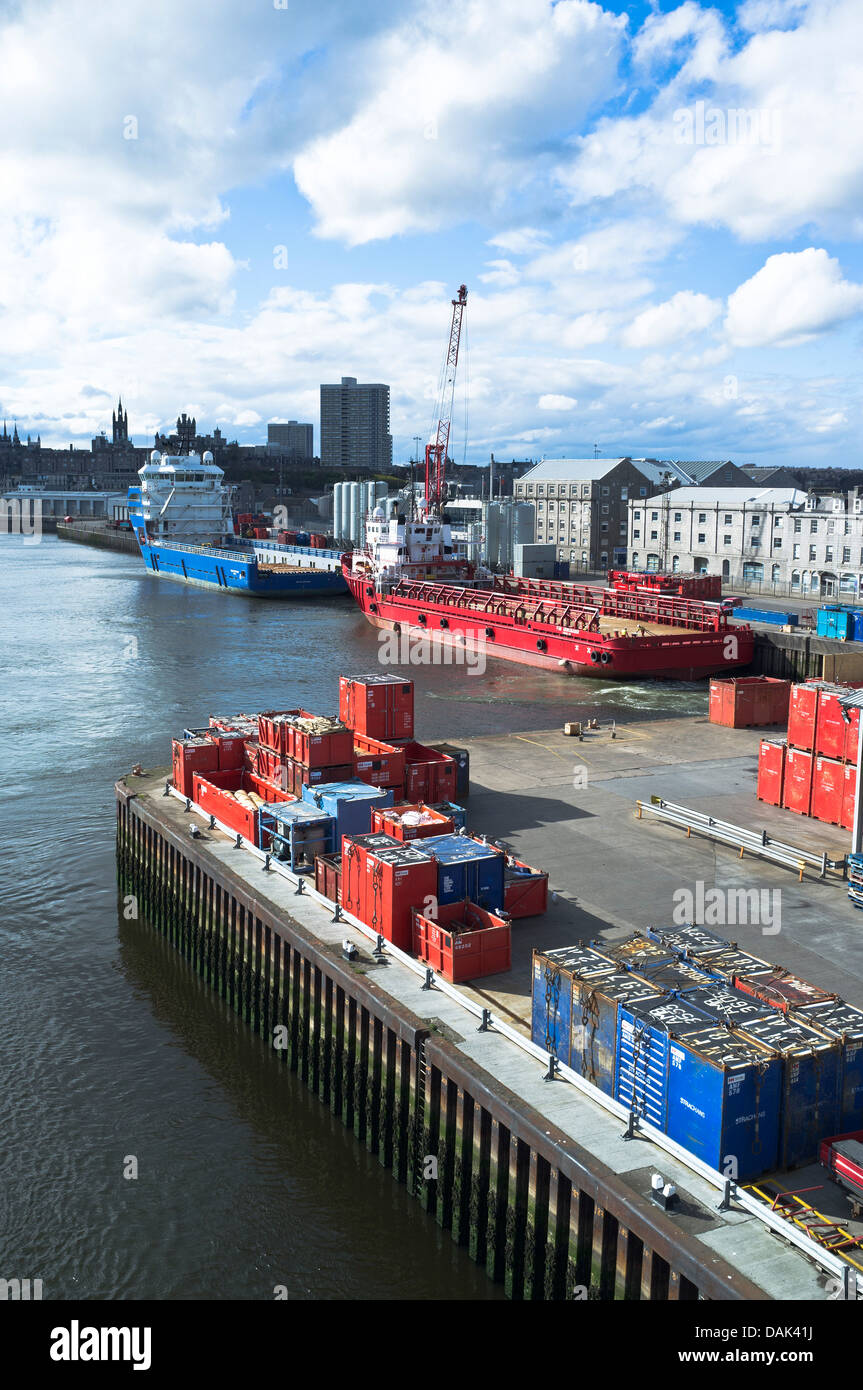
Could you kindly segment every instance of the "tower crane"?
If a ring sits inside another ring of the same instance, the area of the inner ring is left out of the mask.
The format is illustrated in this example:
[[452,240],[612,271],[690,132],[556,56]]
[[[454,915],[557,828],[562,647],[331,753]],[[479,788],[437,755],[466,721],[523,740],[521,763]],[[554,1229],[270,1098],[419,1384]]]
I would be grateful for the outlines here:
[[463,283],[459,288],[457,298],[452,300],[452,318],[447,351],[442,376],[442,386],[438,403],[438,418],[434,443],[427,444],[425,454],[425,490],[428,516],[441,516],[445,495],[445,470],[453,408],[456,372],[463,316],[467,300],[467,288]]

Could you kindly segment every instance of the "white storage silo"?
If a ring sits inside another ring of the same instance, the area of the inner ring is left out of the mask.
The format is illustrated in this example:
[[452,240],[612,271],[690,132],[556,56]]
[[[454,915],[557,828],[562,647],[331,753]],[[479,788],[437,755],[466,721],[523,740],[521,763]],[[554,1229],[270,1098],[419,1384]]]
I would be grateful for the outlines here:
[[340,530],[341,520],[341,499],[343,484],[340,482],[335,484],[333,491],[333,517],[332,526],[333,534],[338,538],[341,534]]
[[359,545],[361,538],[361,514],[360,483],[351,483],[347,485],[349,489],[349,510],[347,536],[354,545]]
[[514,503],[513,545],[534,543],[535,538],[535,510],[533,505],[529,503]]

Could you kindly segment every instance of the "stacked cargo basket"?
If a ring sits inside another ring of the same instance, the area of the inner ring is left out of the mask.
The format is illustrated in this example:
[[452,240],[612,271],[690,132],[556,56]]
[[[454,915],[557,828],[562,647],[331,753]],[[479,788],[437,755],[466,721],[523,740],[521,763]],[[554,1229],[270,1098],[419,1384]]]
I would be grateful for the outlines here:
[[212,718],[205,729],[189,729],[173,745],[174,788],[217,826],[288,864],[291,873],[313,873],[317,892],[386,940],[420,958],[449,980],[461,981],[510,969],[512,920],[544,913],[548,900],[548,875],[514,858],[498,846],[467,833],[465,809],[453,798],[468,792],[468,760],[466,750],[426,746],[414,741],[414,690],[412,681],[378,674],[340,679],[340,716],[320,716],[301,709]]
[[817,1161],[820,1142],[827,1136],[859,1130],[863,1119],[863,1012],[783,969],[754,956],[704,928],[692,925],[637,933],[618,945],[596,944],[533,954],[532,1041],[727,1177],[748,1181],[774,1169],[790,1169]]
[[761,801],[852,830],[856,792],[860,708],[844,708],[839,698],[850,693],[851,688],[814,680],[792,686],[790,698],[786,739],[763,739],[760,744],[757,795]]

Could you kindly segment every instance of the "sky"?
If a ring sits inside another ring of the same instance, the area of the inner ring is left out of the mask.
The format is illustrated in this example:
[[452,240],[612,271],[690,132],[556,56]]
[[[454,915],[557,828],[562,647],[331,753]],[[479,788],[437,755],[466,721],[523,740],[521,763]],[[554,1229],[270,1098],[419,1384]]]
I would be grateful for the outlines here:
[[463,281],[469,288],[450,449],[456,461],[622,454],[808,466],[859,466],[863,308],[863,6],[860,0],[741,0],[601,4],[570,0],[182,0],[0,0],[0,413],[47,444],[83,443],[106,427],[119,393],[128,407],[130,434],[143,444],[184,410],[246,444],[264,440],[267,420],[313,420],[319,449],[319,384],[346,376],[390,383],[394,461],[404,461],[432,429],[452,298]]

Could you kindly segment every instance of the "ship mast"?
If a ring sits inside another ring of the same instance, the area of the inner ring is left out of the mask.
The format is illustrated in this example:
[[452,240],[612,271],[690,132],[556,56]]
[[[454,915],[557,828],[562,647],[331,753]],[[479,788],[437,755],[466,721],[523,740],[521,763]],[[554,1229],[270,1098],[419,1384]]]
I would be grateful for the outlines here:
[[462,321],[467,298],[467,287],[463,284],[459,287],[458,298],[452,300],[452,318],[448,346],[442,376],[442,385],[438,405],[438,418],[435,441],[426,445],[425,456],[425,485],[427,508],[427,515],[441,517],[445,494],[445,470],[453,408],[456,371],[459,349]]

